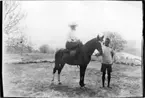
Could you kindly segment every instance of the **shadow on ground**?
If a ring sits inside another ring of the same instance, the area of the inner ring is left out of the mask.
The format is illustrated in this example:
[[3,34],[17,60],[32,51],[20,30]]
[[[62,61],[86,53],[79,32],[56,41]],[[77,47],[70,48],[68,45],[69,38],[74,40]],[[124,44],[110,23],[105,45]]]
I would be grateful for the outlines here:
[[[21,64],[5,64],[4,77],[4,89],[6,93],[4,94],[7,96],[14,96],[23,97],[21,96],[28,97],[48,97],[52,98],[57,97],[67,97],[65,98],[72,97],[80,97],[84,98],[95,97],[117,97],[130,96],[134,96],[141,95],[141,84],[140,86],[141,81],[141,77],[139,74],[134,75],[134,70],[135,70],[139,67],[134,67],[122,65],[117,65],[113,66],[113,70],[112,74],[111,85],[112,89],[106,87],[104,88],[100,88],[101,84],[101,71],[100,73],[101,64],[96,64],[95,62],[91,62],[86,71],[85,77],[85,81],[86,87],[84,88],[80,88],[79,85],[79,70],[69,66],[65,66],[62,72],[61,76],[61,80],[62,84],[60,85],[51,83],[52,76],[52,72],[54,65],[54,64],[47,63],[43,63]],[[142,70],[136,70],[139,71],[138,73]],[[127,73],[132,73],[130,74]]]
[[86,96],[84,95],[91,97],[95,96],[97,93],[96,91],[90,88],[86,87],[82,88],[78,87],[71,87],[68,85],[62,85],[50,84],[49,89],[54,89],[52,90],[58,91],[62,93],[64,93],[69,97],[75,97],[77,95],[83,95]]
[[63,84],[63,85],[50,84],[49,89],[53,89],[55,91],[61,92],[60,93],[68,96],[69,97],[74,97],[78,96],[81,97],[79,96],[86,97],[102,97],[113,96],[111,95],[115,96],[115,95],[117,96],[119,94],[120,90],[119,90],[117,85],[113,84],[115,85],[112,85],[113,89],[111,88],[104,87],[106,88],[98,87],[96,87],[96,89],[89,87],[91,88],[87,87],[90,85],[87,85],[87,86],[83,88],[79,87],[72,87],[68,85]]

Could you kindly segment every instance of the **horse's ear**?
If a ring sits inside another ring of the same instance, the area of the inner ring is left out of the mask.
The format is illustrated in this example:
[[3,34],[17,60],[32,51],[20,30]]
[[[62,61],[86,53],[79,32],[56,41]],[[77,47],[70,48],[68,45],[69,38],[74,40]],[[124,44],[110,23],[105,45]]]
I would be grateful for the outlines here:
[[97,35],[97,39],[99,40],[99,35]]
[[102,41],[104,37],[104,34],[101,38]]

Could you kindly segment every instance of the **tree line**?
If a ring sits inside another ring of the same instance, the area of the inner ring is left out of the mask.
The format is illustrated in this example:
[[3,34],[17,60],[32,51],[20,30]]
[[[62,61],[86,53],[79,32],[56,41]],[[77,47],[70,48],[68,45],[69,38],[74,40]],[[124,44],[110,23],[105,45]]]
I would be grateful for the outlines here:
[[[3,9],[4,7],[3,16],[3,29],[4,39],[5,45],[4,43],[5,50],[6,52],[11,53],[20,53],[22,54],[24,52],[30,53],[33,52],[50,53],[54,53],[54,52],[59,49],[52,49],[49,45],[43,44],[45,45],[40,46],[38,50],[35,50],[32,43],[25,34],[24,27],[22,27],[19,25],[23,19],[25,19],[27,15],[27,13],[21,9],[21,5],[20,1],[3,1]],[[110,47],[116,51],[122,51],[124,49],[125,45],[127,42],[116,32],[106,31],[108,32],[103,32],[105,36],[110,38],[111,39],[111,43]]]

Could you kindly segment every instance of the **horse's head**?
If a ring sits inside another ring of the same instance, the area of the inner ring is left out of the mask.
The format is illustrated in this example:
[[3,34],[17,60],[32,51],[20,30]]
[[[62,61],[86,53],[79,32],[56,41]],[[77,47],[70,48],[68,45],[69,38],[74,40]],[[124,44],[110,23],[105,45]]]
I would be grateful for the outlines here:
[[92,55],[92,54],[96,48],[100,53],[100,54],[104,53],[102,51],[102,44],[104,36],[101,36],[101,38],[98,34],[98,36],[94,38],[87,42],[84,46],[86,49],[84,50],[88,51],[86,52]]
[[101,38],[99,35],[96,37],[96,42],[95,47],[100,53],[100,54],[104,53],[102,51],[102,43],[104,38],[104,34]]
[[104,35],[100,37],[99,34],[96,39],[98,41],[102,43],[104,40]]

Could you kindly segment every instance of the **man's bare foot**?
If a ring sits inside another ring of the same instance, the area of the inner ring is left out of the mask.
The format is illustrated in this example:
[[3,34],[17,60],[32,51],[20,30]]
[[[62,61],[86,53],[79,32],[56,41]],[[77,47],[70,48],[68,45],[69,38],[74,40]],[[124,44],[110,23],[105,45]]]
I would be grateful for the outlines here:
[[105,88],[105,86],[101,86],[100,88]]
[[107,86],[108,88],[112,88],[113,87]]

